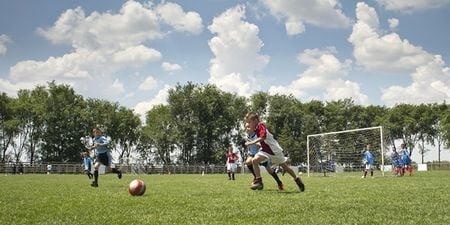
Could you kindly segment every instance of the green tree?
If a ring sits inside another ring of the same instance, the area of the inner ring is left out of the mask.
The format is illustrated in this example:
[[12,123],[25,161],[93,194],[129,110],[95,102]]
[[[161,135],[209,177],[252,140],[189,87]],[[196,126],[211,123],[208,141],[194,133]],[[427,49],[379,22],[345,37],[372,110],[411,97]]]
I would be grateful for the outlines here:
[[157,105],[147,112],[146,121],[147,121],[146,125],[142,128],[142,144],[148,148],[148,151],[143,154],[149,156],[155,153],[155,162],[161,162],[165,164],[169,164],[172,162],[171,155],[176,148],[176,140],[174,134],[175,129],[169,106],[161,105]]
[[12,105],[15,100],[7,95],[6,93],[2,92],[0,96],[0,138],[1,158],[1,162],[5,162],[8,161],[6,155],[7,157],[7,152],[13,140],[16,127],[16,122]]
[[70,161],[72,162],[80,160],[80,145],[79,138],[84,132],[81,128],[85,122],[81,116],[85,106],[82,96],[76,94],[74,90],[69,85],[57,85],[53,82],[49,84],[49,96],[45,104],[45,129],[43,138],[44,142],[42,146],[42,154],[43,160],[47,162],[56,161]]

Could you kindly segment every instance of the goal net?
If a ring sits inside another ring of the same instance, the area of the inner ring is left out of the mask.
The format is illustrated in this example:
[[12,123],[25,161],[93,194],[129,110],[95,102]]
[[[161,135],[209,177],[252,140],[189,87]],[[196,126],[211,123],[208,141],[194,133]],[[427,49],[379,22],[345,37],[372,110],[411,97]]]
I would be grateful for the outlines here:
[[387,135],[383,133],[383,127],[373,127],[333,132],[310,135],[307,136],[307,166],[306,171],[309,176],[335,176],[339,174],[350,174],[346,172],[359,173],[365,169],[363,162],[363,154],[368,143],[371,145],[371,152],[375,158],[375,164],[376,168],[381,168],[381,173],[384,177],[384,156],[388,150],[389,140]]

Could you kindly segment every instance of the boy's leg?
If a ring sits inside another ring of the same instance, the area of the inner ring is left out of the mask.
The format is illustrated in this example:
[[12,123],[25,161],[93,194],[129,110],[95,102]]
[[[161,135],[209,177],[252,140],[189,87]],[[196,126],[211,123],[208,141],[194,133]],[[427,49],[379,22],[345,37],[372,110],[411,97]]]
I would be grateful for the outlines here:
[[263,189],[263,184],[260,172],[259,164],[266,159],[264,156],[260,155],[257,154],[252,160],[252,163],[255,174],[255,180],[251,187],[251,189],[256,190],[256,189],[260,190]]
[[266,169],[268,172],[275,180],[277,182],[278,188],[280,191],[284,190],[284,187],[282,182],[279,178],[277,174],[271,167],[267,165],[266,168]]
[[256,176],[253,168],[252,162],[252,158],[250,157],[248,157],[248,158],[245,163],[246,163],[247,166],[251,173],[253,174],[255,180]]
[[300,177],[296,175],[294,171],[285,163],[281,163],[280,165],[283,169],[285,171],[293,177],[295,182],[299,188],[301,192],[304,192],[305,188],[305,186]]
[[412,176],[412,165],[407,166],[410,168],[408,168],[409,170],[409,176]]
[[253,165],[251,164],[247,164],[248,169],[250,170],[255,180],[256,176],[253,168]]
[[365,167],[366,165],[363,176],[360,178],[365,178],[367,175],[368,169],[366,164]]
[[94,169],[94,180],[91,184],[92,187],[98,187],[98,181],[99,175],[98,171],[100,164],[99,162],[96,162]]

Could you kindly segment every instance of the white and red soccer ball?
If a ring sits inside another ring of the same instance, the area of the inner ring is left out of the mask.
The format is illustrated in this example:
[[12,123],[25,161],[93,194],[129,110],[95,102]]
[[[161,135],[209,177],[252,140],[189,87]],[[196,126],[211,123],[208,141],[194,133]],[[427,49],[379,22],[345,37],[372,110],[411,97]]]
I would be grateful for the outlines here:
[[146,186],[145,184],[142,180],[136,179],[132,181],[131,181],[128,187],[128,191],[130,195],[135,196],[140,196],[144,194],[146,190]]

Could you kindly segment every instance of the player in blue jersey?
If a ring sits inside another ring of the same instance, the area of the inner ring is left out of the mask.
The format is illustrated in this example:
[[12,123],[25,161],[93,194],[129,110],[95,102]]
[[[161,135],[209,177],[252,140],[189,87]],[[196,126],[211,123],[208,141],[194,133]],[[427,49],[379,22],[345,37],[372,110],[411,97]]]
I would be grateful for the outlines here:
[[[258,152],[260,150],[261,146],[257,144],[252,144],[247,146],[247,158],[245,163],[250,171],[251,171],[254,177],[253,181],[254,179],[255,181],[256,177],[253,167],[252,162],[252,160],[254,157]],[[271,167],[271,160],[267,160],[262,162],[261,161],[260,165],[264,166],[269,174],[274,178],[277,183],[278,187],[280,191],[284,190],[283,184],[281,180],[279,178],[277,174]],[[256,140],[257,136],[254,130],[250,129],[248,125],[248,123],[246,123],[247,140],[242,143],[241,143],[245,149],[245,142],[248,141],[252,141]]]
[[98,187],[98,182],[99,174],[98,170],[101,164],[102,164],[107,167],[108,171],[112,172],[117,174],[119,179],[123,178],[122,177],[122,172],[116,168],[111,168],[112,158],[111,154],[108,150],[109,141],[108,140],[103,134],[102,130],[98,127],[95,127],[93,130],[94,137],[93,141],[93,145],[90,150],[95,149],[97,156],[96,155],[96,160],[94,168],[94,180],[91,185],[91,186],[96,187]]
[[374,162],[375,160],[373,155],[370,151],[371,149],[371,145],[369,144],[367,144],[363,157],[363,161],[365,165],[364,175],[360,178],[366,178],[368,172],[370,169],[372,179],[373,177]]
[[395,176],[400,176],[401,168],[400,156],[399,155],[394,146],[391,156],[391,163],[393,172]]
[[407,147],[406,148],[406,144],[402,143],[401,146],[402,152],[401,156],[402,166],[401,175],[403,176],[405,172],[405,168],[406,169],[409,171],[409,175],[412,176],[413,171],[412,170],[410,154],[411,154]]
[[93,178],[93,174],[91,172],[92,160],[89,154],[89,152],[84,152],[82,153],[83,161],[82,165],[84,169],[84,173],[88,176],[89,179],[91,179]]

